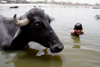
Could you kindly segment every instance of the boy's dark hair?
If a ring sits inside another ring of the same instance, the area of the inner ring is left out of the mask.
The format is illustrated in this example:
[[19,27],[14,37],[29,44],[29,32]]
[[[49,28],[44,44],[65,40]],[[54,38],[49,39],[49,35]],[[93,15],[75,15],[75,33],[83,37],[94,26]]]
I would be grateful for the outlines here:
[[80,23],[76,23],[74,28],[77,30],[82,30],[82,24]]

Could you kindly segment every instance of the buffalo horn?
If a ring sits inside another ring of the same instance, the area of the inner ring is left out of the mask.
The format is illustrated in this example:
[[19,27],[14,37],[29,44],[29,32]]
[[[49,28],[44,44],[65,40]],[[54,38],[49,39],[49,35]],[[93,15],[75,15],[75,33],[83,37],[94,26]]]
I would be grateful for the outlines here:
[[15,22],[17,25],[23,27],[21,26],[26,26],[29,22],[29,20],[27,18],[23,20],[17,20],[16,17],[16,13],[13,18],[15,21]]

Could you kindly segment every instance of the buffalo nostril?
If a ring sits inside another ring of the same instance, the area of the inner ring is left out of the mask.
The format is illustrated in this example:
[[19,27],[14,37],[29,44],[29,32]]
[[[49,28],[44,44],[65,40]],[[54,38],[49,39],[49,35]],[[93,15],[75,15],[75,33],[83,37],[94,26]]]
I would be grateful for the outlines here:
[[65,47],[61,46],[56,46],[55,49],[57,50],[61,50]]
[[56,50],[59,50],[59,47],[55,47]]
[[50,49],[52,53],[56,53],[62,51],[64,47],[63,45],[55,45],[50,48]]
[[61,50],[65,47],[63,45],[58,47],[60,48],[58,49],[62,49]]

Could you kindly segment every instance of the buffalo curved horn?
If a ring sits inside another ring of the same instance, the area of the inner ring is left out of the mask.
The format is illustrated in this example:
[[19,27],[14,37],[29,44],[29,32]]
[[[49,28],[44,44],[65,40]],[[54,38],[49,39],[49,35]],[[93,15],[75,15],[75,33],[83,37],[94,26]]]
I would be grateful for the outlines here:
[[21,26],[26,26],[29,22],[29,20],[27,18],[23,20],[17,20],[16,17],[16,13],[13,17],[13,18],[15,21],[15,22],[17,25],[23,27]]

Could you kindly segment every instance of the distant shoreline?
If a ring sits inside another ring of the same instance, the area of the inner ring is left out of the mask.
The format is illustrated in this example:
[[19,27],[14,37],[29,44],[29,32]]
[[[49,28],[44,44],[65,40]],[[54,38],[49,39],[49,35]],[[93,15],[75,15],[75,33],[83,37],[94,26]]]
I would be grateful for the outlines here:
[[7,7],[12,6],[38,6],[49,7],[49,6],[54,7],[52,6],[57,7],[62,7],[60,6],[69,7],[77,7],[75,8],[79,7],[86,8],[91,7],[89,8],[98,7],[100,10],[100,5],[99,7],[97,6],[74,6],[66,5],[62,5],[50,4],[0,4],[0,6],[9,6]]
[[[32,6],[30,5],[34,6],[35,5],[35,6],[39,5],[44,6],[58,6],[58,5],[48,4],[0,4],[0,6]],[[61,5],[59,5],[59,6],[63,6]]]

